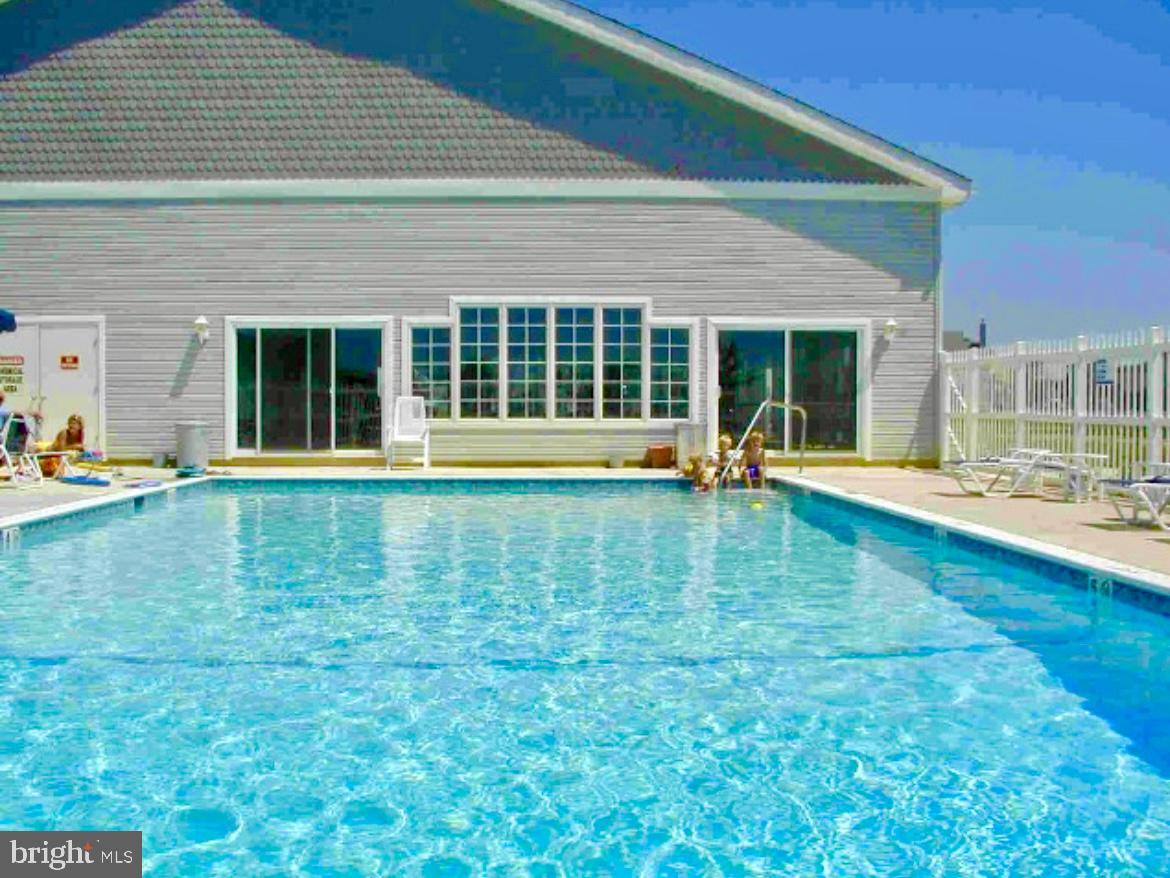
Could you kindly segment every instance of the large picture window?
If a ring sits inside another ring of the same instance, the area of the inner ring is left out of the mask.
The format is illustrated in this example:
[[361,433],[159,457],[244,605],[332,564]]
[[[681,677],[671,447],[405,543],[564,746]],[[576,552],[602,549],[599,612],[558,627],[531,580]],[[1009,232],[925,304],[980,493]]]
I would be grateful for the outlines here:
[[652,327],[650,331],[651,337],[651,389],[650,417],[662,419],[689,419],[690,375],[690,331],[684,327]]
[[641,418],[642,366],[641,355],[642,311],[638,308],[603,308],[602,415],[606,418]]
[[668,319],[665,326],[648,319],[643,305],[611,307],[585,303],[556,304],[527,299],[510,304],[506,299],[490,304],[459,304],[454,326],[446,326],[441,319],[412,325],[404,337],[408,355],[404,360],[412,394],[425,398],[430,418],[587,420],[599,418],[633,420],[689,420],[692,415],[692,348],[696,336],[692,323]]
[[495,307],[465,307],[460,309],[460,416],[466,418],[495,418],[499,416],[499,366],[500,362],[499,309]]
[[555,415],[559,418],[594,418],[594,309],[590,307],[572,307],[568,308],[557,308],[555,314]]
[[451,329],[447,327],[424,327],[416,326],[411,329],[411,379],[412,395],[424,397],[428,418],[449,418],[451,413]]
[[509,418],[545,418],[547,409],[547,312],[545,308],[521,307],[507,309],[507,366],[508,376],[507,413]]

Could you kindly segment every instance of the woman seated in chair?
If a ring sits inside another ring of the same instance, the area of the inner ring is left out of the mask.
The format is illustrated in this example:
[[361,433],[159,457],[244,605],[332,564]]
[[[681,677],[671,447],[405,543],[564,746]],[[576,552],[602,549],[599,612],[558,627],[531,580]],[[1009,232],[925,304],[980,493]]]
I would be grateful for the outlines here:
[[63,458],[59,455],[69,452],[83,452],[85,448],[84,422],[82,417],[75,413],[68,418],[67,426],[58,433],[52,442],[42,451],[52,453],[59,453],[58,456],[39,457],[42,473],[47,477],[55,477],[64,465]]

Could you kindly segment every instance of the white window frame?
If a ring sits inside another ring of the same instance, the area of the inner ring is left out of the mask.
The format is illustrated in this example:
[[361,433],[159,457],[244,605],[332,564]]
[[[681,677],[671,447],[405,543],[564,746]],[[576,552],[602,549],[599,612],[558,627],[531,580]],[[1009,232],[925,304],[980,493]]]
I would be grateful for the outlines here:
[[451,331],[451,352],[450,399],[451,415],[446,418],[428,418],[428,423],[447,423],[456,419],[458,400],[458,383],[457,372],[459,361],[458,341],[455,321],[452,314],[429,317],[401,317],[400,364],[400,395],[408,397],[413,395],[413,361],[412,357],[413,341],[412,337],[414,328],[445,328]]
[[[860,457],[867,461],[872,459],[872,393],[871,358],[874,318],[843,318],[708,317],[707,322],[707,366],[706,379],[707,401],[707,447],[715,447],[717,441],[719,388],[718,381],[719,356],[718,333],[722,330],[785,331],[785,398],[791,397],[791,340],[793,331],[852,331],[858,333],[857,390],[857,448],[853,450],[810,452],[807,456],[838,457]],[[790,411],[785,408],[787,449],[781,456],[797,454],[799,450],[793,442]]]
[[[450,326],[452,331],[452,417],[438,422],[473,428],[488,428],[506,423],[518,429],[583,426],[619,430],[636,426],[644,428],[669,427],[684,423],[698,423],[698,350],[701,319],[696,317],[660,317],[653,315],[652,298],[643,296],[550,295],[459,295],[450,297],[447,317],[402,317],[403,328],[417,326]],[[513,307],[544,307],[547,312],[549,352],[545,418],[508,418],[506,406],[506,308]],[[500,309],[501,341],[500,368],[501,372],[499,416],[495,418],[466,418],[461,416],[458,387],[459,359],[461,345],[459,312],[462,307],[495,307]],[[602,309],[607,307],[638,308],[642,310],[642,416],[638,418],[603,418],[602,411]],[[557,307],[593,308],[594,314],[594,418],[555,418],[554,370],[555,366],[555,311]],[[688,361],[691,400],[689,417],[685,419],[650,419],[649,390],[650,328],[685,326],[690,329],[690,349]],[[402,374],[409,377],[411,370],[409,344],[402,343]],[[409,386],[403,383],[404,392],[409,392]]]
[[[389,315],[304,317],[239,316],[232,315],[223,317],[224,347],[225,428],[224,442],[225,454],[228,458],[305,457],[380,457],[383,449],[339,450],[335,449],[334,423],[331,427],[331,449],[322,451],[266,452],[251,448],[238,448],[237,393],[238,329],[342,329],[361,328],[382,330],[382,366],[379,370],[378,387],[382,416],[379,445],[383,445],[394,397],[390,392],[394,386],[392,379],[393,361],[393,341],[394,317]],[[336,348],[331,366],[331,375],[335,368]],[[331,379],[330,397],[332,401],[335,390]]]

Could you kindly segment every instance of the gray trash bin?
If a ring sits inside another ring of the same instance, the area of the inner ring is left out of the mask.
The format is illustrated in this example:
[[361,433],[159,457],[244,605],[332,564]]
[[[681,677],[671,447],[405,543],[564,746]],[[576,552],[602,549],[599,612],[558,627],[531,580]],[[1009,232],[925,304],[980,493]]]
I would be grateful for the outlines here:
[[209,455],[207,435],[207,426],[205,422],[192,421],[176,422],[177,458],[177,466],[181,468],[186,467],[194,467],[207,469],[209,461]]

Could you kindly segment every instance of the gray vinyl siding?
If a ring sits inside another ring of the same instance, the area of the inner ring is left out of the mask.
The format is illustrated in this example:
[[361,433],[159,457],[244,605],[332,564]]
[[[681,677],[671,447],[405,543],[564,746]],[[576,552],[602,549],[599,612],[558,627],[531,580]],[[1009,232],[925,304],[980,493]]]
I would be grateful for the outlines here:
[[[211,424],[212,455],[224,455],[224,316],[394,316],[398,336],[402,318],[447,314],[450,295],[649,296],[656,317],[869,318],[872,326],[872,456],[880,460],[937,456],[936,318],[939,217],[935,206],[909,204],[786,202],[769,203],[413,202],[382,204],[254,203],[185,205],[145,204],[0,207],[0,301],[19,315],[105,314],[107,321],[107,434],[111,454],[138,458],[173,447],[173,422],[194,417]],[[438,425],[433,444],[434,459],[599,459],[615,452],[639,458],[647,443],[673,440],[673,429],[650,425],[551,428],[532,432],[479,423]],[[694,415],[706,419],[706,323],[695,342],[701,374]],[[212,321],[212,339],[201,349],[193,341],[191,323],[201,313]],[[901,326],[893,345],[884,343],[880,327],[892,316]],[[393,387],[400,388],[400,338],[395,337],[391,367]]]

